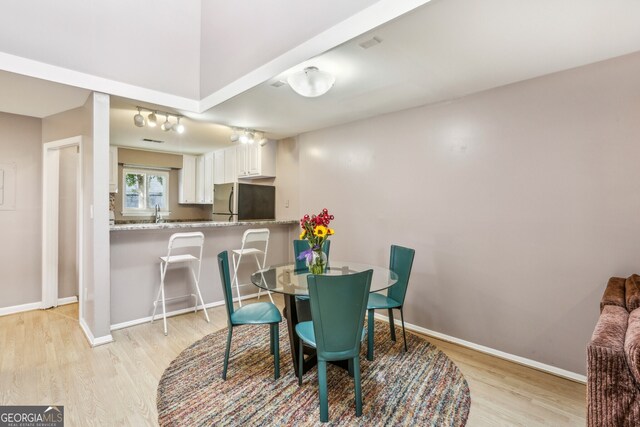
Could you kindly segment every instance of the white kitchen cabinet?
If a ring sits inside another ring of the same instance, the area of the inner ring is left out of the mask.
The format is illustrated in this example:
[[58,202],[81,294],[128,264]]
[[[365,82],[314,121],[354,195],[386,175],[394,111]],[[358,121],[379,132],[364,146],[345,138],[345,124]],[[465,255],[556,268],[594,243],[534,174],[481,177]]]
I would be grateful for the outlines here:
[[196,203],[196,171],[197,157],[192,155],[183,155],[183,166],[179,173],[179,203],[184,204],[192,204]]
[[238,175],[236,171],[236,147],[230,147],[224,150],[224,162],[225,166],[224,177],[224,183],[228,183],[237,182]]
[[275,177],[276,161],[276,141],[268,141],[265,145],[253,144],[239,145],[237,148],[237,168],[238,178],[250,179]]
[[109,193],[118,193],[118,148],[115,146],[109,146],[109,163],[110,167],[109,180]]
[[179,179],[179,203],[188,204],[213,204],[213,187],[214,165],[214,153],[210,152],[199,156],[183,155],[183,167],[180,172]]
[[214,184],[221,184],[225,183],[225,150],[218,150],[214,152],[214,178],[213,180]]
[[203,155],[204,159],[204,171],[203,178],[204,182],[203,187],[204,188],[203,203],[208,204],[213,204],[213,190],[215,165],[214,156],[214,152],[208,152]]

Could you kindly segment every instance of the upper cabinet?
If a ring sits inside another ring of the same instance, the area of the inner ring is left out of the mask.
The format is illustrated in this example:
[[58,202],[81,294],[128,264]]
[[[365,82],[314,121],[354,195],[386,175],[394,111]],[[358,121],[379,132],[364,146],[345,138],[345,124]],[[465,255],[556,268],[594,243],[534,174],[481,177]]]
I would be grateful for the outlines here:
[[197,166],[197,157],[192,155],[183,155],[183,165],[179,172],[179,203],[184,204],[192,204],[197,203],[196,198],[196,184],[197,174],[196,170]]
[[109,163],[110,167],[109,172],[110,170],[109,177],[109,193],[118,193],[118,148],[115,146],[109,146]]
[[236,147],[230,147],[223,150],[224,152],[224,183],[228,183],[237,182],[238,175],[236,171]]
[[214,160],[214,153],[210,152],[199,156],[183,155],[183,166],[179,173],[179,203],[184,204],[213,204],[213,198]]
[[275,141],[268,141],[265,145],[253,144],[240,145],[236,147],[236,152],[237,178],[250,179],[275,177],[276,161],[276,145]]
[[214,176],[213,180],[214,184],[221,184],[225,183],[225,150],[219,150],[214,152]]

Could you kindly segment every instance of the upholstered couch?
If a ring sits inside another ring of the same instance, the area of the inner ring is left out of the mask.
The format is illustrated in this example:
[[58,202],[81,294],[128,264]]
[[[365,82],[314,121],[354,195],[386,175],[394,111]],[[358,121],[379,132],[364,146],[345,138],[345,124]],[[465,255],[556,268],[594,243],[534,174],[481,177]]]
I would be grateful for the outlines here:
[[587,371],[587,412],[588,426],[640,426],[640,276],[633,275],[626,279],[614,277],[609,280],[600,304],[600,316],[587,349],[588,366]]

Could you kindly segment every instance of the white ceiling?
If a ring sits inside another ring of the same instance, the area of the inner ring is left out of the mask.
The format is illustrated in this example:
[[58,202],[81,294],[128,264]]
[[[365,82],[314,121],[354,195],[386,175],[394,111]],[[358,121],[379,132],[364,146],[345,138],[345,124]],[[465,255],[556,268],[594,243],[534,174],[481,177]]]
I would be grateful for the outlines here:
[[[288,86],[272,87],[275,81],[287,79],[285,72],[201,114],[182,111],[187,131],[182,135],[149,128],[137,128],[132,124],[136,105],[172,112],[170,108],[142,103],[112,96],[112,144],[164,151],[199,153],[229,145],[230,126],[246,127],[267,131],[269,137],[284,137],[415,106],[450,100],[481,91],[634,52],[640,51],[640,0],[537,0],[434,0],[411,12],[339,46],[295,68],[300,70],[306,65],[315,65],[336,75],[336,86],[323,97],[309,99],[298,96]],[[0,110],[29,116],[42,117],[83,105],[89,91],[0,71]],[[357,44],[377,36],[383,42],[366,50]],[[143,143],[142,138],[164,140],[163,144]]]
[[[277,80],[286,81],[287,72],[209,110],[202,115],[210,120],[262,129],[279,138],[407,108],[458,98],[469,94],[622,55],[640,50],[640,2],[635,0],[481,0],[435,0],[295,68],[300,70],[306,65],[315,65],[336,75],[335,87],[323,97],[309,99],[298,96],[287,85],[277,88],[270,85]],[[383,42],[366,50],[357,44],[377,36]]]
[[0,70],[0,111],[15,114],[41,118],[46,117],[64,111],[76,108],[84,104],[90,94],[89,90],[83,89],[3,71]]

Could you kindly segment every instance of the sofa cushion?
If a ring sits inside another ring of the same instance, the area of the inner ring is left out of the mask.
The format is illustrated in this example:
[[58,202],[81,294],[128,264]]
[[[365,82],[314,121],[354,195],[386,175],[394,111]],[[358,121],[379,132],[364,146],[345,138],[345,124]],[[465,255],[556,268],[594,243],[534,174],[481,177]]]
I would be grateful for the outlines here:
[[605,305],[614,305],[626,308],[625,295],[625,279],[617,277],[611,277],[608,282],[607,286],[602,297],[600,304],[601,313]]
[[614,305],[605,305],[595,327],[589,346],[605,347],[622,351],[628,322],[629,313],[622,307]]
[[640,307],[640,275],[634,274],[626,279],[625,286],[625,291],[626,307],[629,312],[631,312]]
[[629,368],[637,384],[640,386],[640,309],[635,309],[629,316],[627,329],[624,346],[625,354]]

